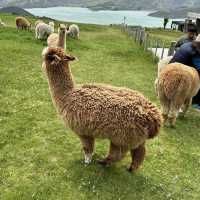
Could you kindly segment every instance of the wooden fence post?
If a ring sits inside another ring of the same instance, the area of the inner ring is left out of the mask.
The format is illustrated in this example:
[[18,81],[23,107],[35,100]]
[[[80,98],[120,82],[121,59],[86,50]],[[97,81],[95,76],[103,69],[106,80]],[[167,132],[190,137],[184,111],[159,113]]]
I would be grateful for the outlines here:
[[161,59],[163,59],[164,55],[165,47],[165,43],[163,41],[162,50]]
[[158,44],[158,40],[154,41],[156,42],[155,51],[155,60],[157,56]]
[[136,40],[138,42],[140,37],[141,31],[142,30],[138,29],[138,32]]
[[139,42],[141,46],[144,42],[145,38],[145,31],[146,30],[142,29],[141,30],[139,41]]
[[148,50],[149,38],[149,34],[147,32],[145,35],[144,46],[144,50],[147,51]]
[[168,56],[173,56],[175,51],[175,49],[176,41],[172,41],[168,52]]
[[137,29],[136,28],[135,37],[135,42],[137,42],[137,39],[139,30]]

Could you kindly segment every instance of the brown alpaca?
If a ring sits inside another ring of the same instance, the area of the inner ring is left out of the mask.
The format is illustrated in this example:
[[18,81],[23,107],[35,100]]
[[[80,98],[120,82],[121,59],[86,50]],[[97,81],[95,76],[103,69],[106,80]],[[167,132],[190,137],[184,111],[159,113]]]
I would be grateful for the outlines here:
[[21,29],[24,30],[22,29],[29,30],[31,27],[31,23],[24,17],[16,17],[16,25],[17,29]]
[[199,90],[200,86],[200,79],[198,73],[194,68],[178,63],[173,63],[166,66],[162,69],[158,78],[157,86],[158,92],[158,96],[160,100],[161,104],[162,112],[165,122],[169,119],[169,122],[172,127],[175,126],[177,116],[180,109],[183,108],[183,116],[184,116],[190,106],[192,101],[192,97],[196,95]]
[[59,47],[64,49],[65,51],[66,47],[66,33],[67,29],[65,25],[61,24],[60,24],[58,32],[58,35],[57,33],[53,33],[48,37],[47,42],[48,46],[51,47]]
[[131,152],[132,162],[129,169],[130,171],[138,169],[144,160],[145,154],[145,144],[146,140],[157,136],[162,123],[162,116],[159,110],[149,101],[142,95],[136,91],[124,88],[113,87],[106,85],[83,85],[80,87],[75,86],[70,69],[69,62],[75,59],[73,56],[66,55],[61,48],[46,48],[43,52],[44,61],[43,64],[44,71],[46,72],[52,98],[56,108],[67,126],[71,128],[79,137],[82,143],[85,156],[85,163],[90,163],[92,159],[92,155],[94,150],[94,146],[95,138],[106,139],[110,139],[110,148],[108,156],[99,163],[105,165],[110,165],[115,162],[121,160],[129,150]]

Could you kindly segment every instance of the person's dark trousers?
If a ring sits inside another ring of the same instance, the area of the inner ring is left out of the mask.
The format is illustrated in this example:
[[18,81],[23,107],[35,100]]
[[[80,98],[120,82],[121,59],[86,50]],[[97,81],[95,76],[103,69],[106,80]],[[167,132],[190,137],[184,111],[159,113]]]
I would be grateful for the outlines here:
[[193,97],[193,102],[191,103],[196,104],[200,105],[200,89],[199,91],[195,97]]

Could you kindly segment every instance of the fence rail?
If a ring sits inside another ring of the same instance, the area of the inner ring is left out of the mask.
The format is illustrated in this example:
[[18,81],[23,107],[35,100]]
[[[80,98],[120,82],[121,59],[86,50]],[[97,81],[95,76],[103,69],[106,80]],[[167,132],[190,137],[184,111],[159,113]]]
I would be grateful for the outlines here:
[[135,42],[142,46],[144,49],[144,51],[151,51],[153,55],[153,58],[156,59],[158,58],[161,59],[167,56],[171,56],[174,55],[175,51],[175,47],[176,41],[172,41],[169,47],[169,44],[168,46],[166,41],[152,36],[144,30],[146,29],[142,27],[130,27],[125,25],[125,27],[123,24],[122,29],[123,31],[127,32],[128,35],[133,38]]

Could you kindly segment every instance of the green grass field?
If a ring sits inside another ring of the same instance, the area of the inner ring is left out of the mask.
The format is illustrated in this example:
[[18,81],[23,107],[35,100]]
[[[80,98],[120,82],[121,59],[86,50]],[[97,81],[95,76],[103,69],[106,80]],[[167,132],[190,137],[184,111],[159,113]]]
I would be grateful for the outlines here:
[[169,47],[172,41],[177,41],[177,39],[181,37],[183,34],[182,32],[178,31],[171,30],[167,29],[165,30],[162,28],[147,28],[147,34],[148,32],[151,37],[151,38],[155,38],[163,41],[164,42],[165,42],[166,47]]
[[[57,115],[51,100],[46,79],[41,68],[41,53],[47,42],[36,41],[34,37],[34,32],[18,31],[13,27],[0,28],[0,200],[125,200],[200,200],[200,139],[200,114],[191,109],[185,119],[178,120],[176,129],[164,128],[156,139],[148,142],[146,159],[140,171],[132,174],[126,171],[126,167],[130,162],[130,155],[126,156],[124,160],[109,168],[104,168],[96,163],[96,159],[104,157],[108,149],[108,141],[97,140],[95,159],[91,165],[86,167],[83,163],[83,154],[79,140],[74,133],[65,127]],[[140,91],[159,106],[158,100],[156,98],[153,85],[157,70],[150,53],[144,53],[142,48],[136,45],[132,39],[118,29],[103,26],[87,25],[81,25],[81,37],[79,41],[67,39],[67,47],[69,52],[78,57],[79,61],[72,63],[72,71],[77,83],[96,82],[106,83],[118,86],[125,86]],[[14,16],[0,16],[9,25],[14,26]]]

